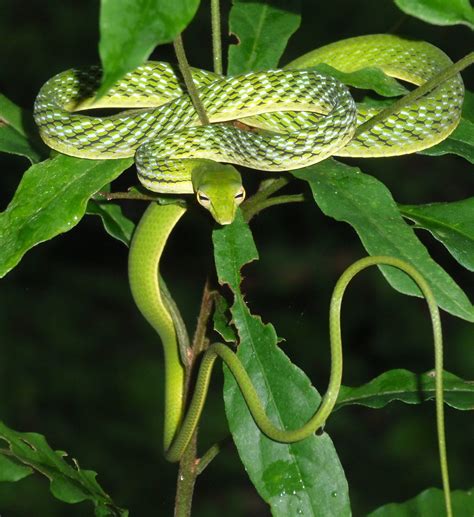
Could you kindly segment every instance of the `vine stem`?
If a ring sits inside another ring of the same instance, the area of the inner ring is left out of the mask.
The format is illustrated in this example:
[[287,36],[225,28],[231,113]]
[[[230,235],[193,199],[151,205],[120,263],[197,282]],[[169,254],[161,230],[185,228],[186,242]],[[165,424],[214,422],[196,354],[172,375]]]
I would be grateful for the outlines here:
[[222,52],[221,31],[220,6],[220,0],[211,0],[211,11],[212,33],[213,60],[214,64],[214,72],[217,74],[222,75],[223,73]]
[[[193,434],[192,438],[183,455],[180,459],[175,502],[175,517],[191,517],[192,500],[195,484],[197,477],[219,452],[219,448],[216,446],[203,457],[203,465],[197,455],[197,429]],[[203,291],[200,310],[192,345],[190,358],[186,368],[186,374],[184,395],[187,400],[190,396],[191,379],[197,357],[209,346],[209,342],[206,337],[206,332],[214,303],[214,292],[211,288],[209,279],[206,279]]]
[[[199,461],[197,457],[197,429],[193,435],[180,460],[175,501],[174,517],[191,517],[192,501],[196,479],[199,473],[197,467]],[[184,396],[186,400],[189,396],[192,375],[197,356],[209,346],[206,337],[206,330],[212,310],[214,296],[207,278],[204,287],[200,310],[192,345],[189,356],[189,360],[185,365],[185,379]],[[187,89],[202,125],[209,125],[209,120],[192,77],[191,69],[185,53],[182,36],[178,34],[173,43],[179,67]],[[215,22],[213,18],[213,41]]]
[[258,213],[263,210],[272,206],[283,204],[299,202],[305,201],[305,194],[294,194],[292,195],[285,195],[266,198],[268,199],[263,199],[257,203],[253,204],[247,205],[243,208],[244,218],[248,222]]

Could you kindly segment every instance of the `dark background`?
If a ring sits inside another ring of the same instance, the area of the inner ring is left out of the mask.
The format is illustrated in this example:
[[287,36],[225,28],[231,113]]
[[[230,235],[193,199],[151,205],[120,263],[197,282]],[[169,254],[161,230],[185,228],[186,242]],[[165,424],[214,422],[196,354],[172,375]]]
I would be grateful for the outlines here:
[[[68,451],[82,466],[99,472],[99,481],[117,503],[129,508],[134,516],[172,515],[176,468],[162,458],[162,355],[160,342],[142,318],[131,301],[126,274],[127,248],[104,233],[98,217],[86,217],[73,231],[34,248],[0,284],[0,419],[16,430],[42,432],[54,448]],[[365,253],[353,229],[323,216],[315,204],[270,208],[253,221],[252,228],[261,260],[246,268],[246,292],[251,309],[276,326],[286,352],[308,373],[319,390],[324,392],[328,376],[327,313],[330,294],[337,277],[347,265]],[[396,403],[380,411],[354,407],[333,414],[327,428],[336,445],[349,482],[354,515],[362,515],[386,502],[407,500],[429,486],[440,486],[433,403],[413,407]],[[0,90],[17,104],[30,109],[42,82],[63,69],[97,62],[98,2],[3,0],[0,10],[1,57]],[[375,270],[354,281],[344,305],[345,363],[344,384],[360,385],[387,369],[404,367],[422,373],[433,365],[428,317],[422,302],[401,295],[390,289]],[[325,43],[361,34],[389,32],[429,41],[441,47],[456,61],[472,49],[472,34],[467,27],[434,27],[404,15],[390,2],[332,0],[326,7],[308,0],[304,5],[302,29],[291,39],[283,63]],[[472,195],[474,184],[471,165],[457,157],[432,158],[418,155],[393,159],[345,160],[382,180],[401,204],[459,200]],[[196,317],[202,285],[212,259],[210,240],[211,220],[198,208],[187,215],[170,241],[163,272],[192,330]],[[197,481],[193,515],[263,516],[270,513],[251,485],[234,449],[229,446]],[[0,513],[5,517],[93,515],[90,504],[66,505],[54,499],[41,476],[33,476],[15,484],[0,483]],[[474,428],[472,415],[447,408],[447,432],[453,488],[471,488]],[[472,325],[443,313],[446,342],[446,370],[470,379],[474,366]],[[207,1],[184,36],[190,62],[197,67],[212,67]],[[227,434],[218,372],[201,426],[201,450]],[[7,206],[27,165],[25,158],[3,155],[0,159],[0,210]],[[440,244],[424,233],[419,233],[435,257],[473,298],[473,276],[462,270]],[[171,48],[164,46],[155,51],[153,59],[172,60]],[[137,221],[143,204],[124,204],[127,213]],[[118,181],[121,187],[135,183],[133,169]],[[245,174],[251,192],[256,178]],[[292,190],[306,188],[297,182]]]

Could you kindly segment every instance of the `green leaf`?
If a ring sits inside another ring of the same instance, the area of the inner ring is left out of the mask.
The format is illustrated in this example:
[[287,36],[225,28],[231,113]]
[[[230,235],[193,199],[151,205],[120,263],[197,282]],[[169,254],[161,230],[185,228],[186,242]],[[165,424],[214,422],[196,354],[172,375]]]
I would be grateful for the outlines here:
[[35,149],[27,139],[10,126],[4,125],[0,121],[0,152],[3,152],[23,156],[29,159],[31,163],[37,163],[41,158],[40,154]]
[[134,69],[143,63],[157,45],[170,42],[184,29],[193,18],[199,4],[199,0],[101,0],[100,21],[100,36],[99,51],[104,72],[103,81],[98,95],[105,93],[110,86],[128,72]]
[[[438,516],[445,515],[445,507],[443,491],[436,488],[431,488],[424,491],[414,498],[402,503],[393,503],[385,505],[370,513],[367,517],[419,517]],[[457,517],[472,517],[474,505],[474,489],[466,491],[457,490],[451,492],[452,503],[453,507],[453,515]]]
[[233,75],[254,71],[258,71],[276,67],[290,37],[299,27],[301,18],[300,14],[301,0],[266,0],[258,2],[251,2],[244,0],[233,0],[233,5],[229,17],[229,32],[237,37],[238,43],[229,47],[228,74]]
[[96,480],[97,473],[89,470],[81,470],[76,461],[74,468],[62,458],[66,456],[65,452],[54,451],[48,444],[44,436],[34,433],[21,433],[8,428],[0,421],[0,439],[8,443],[7,451],[0,449],[1,467],[5,459],[18,462],[23,468],[26,476],[33,470],[42,474],[50,480],[50,490],[56,498],[67,503],[76,503],[88,500],[92,502],[96,508],[96,515],[115,517],[126,517],[129,512],[114,505],[111,499],[98,484]]
[[[351,513],[347,483],[339,459],[329,436],[325,432],[320,436],[312,436],[300,442],[288,444],[274,442],[261,433],[250,414],[232,375],[224,368],[225,376],[224,399],[229,425],[240,456],[251,479],[260,495],[271,507],[273,516],[305,515],[332,516],[347,516]],[[240,268],[258,257],[250,231],[240,213],[232,225],[214,230],[213,237],[216,265],[220,284],[229,284],[234,294],[234,303],[231,309],[233,320],[240,337],[238,355],[251,378],[269,416],[276,424],[287,429],[298,428],[310,418],[320,403],[320,397],[304,373],[292,363],[277,345],[277,336],[272,325],[263,323],[259,318],[250,314],[240,291]]]
[[424,205],[399,205],[400,214],[416,223],[415,228],[421,228],[427,230],[437,239],[445,245],[448,250],[459,263],[469,270],[474,271],[474,197],[457,202],[443,203],[435,203]]
[[[295,176],[308,182],[311,188],[314,199],[324,213],[340,221],[346,222],[353,226],[369,255],[386,255],[398,257],[412,264],[430,283],[439,306],[452,314],[469,321],[474,321],[474,307],[462,290],[453,280],[431,257],[426,249],[416,236],[413,229],[404,221],[388,189],[376,179],[361,172],[358,168],[343,164],[332,159],[328,159],[313,166],[293,172]],[[392,286],[400,292],[419,296],[419,291],[414,282],[401,272],[393,268],[381,267],[382,272]]]
[[48,240],[73,228],[84,215],[88,199],[104,185],[116,178],[120,173],[131,165],[132,159],[100,161],[79,159],[63,155],[58,155],[53,158],[32,166],[26,171],[12,200],[5,211],[0,214],[0,278],[15,267],[27,251],[41,242]]
[[0,93],[0,152],[4,152],[23,156],[29,159],[31,163],[39,162],[42,156],[46,156],[48,152],[37,136],[32,116],[29,112],[18,107],[5,96]]
[[474,30],[474,9],[469,0],[394,0],[396,4],[401,10],[410,15],[418,18],[426,22],[437,25],[446,25],[463,24],[467,25]]
[[387,97],[401,96],[407,94],[408,90],[395,79],[385,74],[381,69],[373,67],[362,68],[353,72],[342,72],[331,66],[324,63],[309,67],[321,73],[334,77],[346,85],[361,89],[372,90],[381,95]]
[[233,343],[237,342],[236,332],[229,321],[229,306],[226,299],[217,292],[214,296],[214,307],[213,320],[214,330],[219,333],[226,342]]
[[[358,387],[352,387],[342,386],[335,409],[339,409],[347,405],[355,404],[378,409],[383,407],[395,400],[410,404],[417,404],[435,398],[435,381],[434,372],[430,371],[423,374],[418,374],[402,369],[397,369],[385,372],[368,383]],[[443,372],[444,386],[444,399],[448,405],[459,410],[474,410],[474,382],[464,380],[448,372]]]
[[135,228],[135,223],[129,219],[122,213],[122,209],[119,205],[104,201],[104,202],[92,199],[88,202],[86,213],[90,215],[97,215],[101,217],[104,227],[108,234],[122,242],[128,247],[130,244],[133,232]]
[[0,482],[15,482],[20,480],[32,474],[33,470],[29,467],[25,466],[14,458],[10,457],[5,454],[5,450],[0,449]]

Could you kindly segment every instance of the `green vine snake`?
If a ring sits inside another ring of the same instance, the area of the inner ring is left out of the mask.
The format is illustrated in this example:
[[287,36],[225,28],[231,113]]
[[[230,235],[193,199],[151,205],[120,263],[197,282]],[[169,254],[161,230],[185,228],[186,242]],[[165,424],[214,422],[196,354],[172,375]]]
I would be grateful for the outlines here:
[[[220,224],[230,224],[245,196],[240,174],[230,163],[264,171],[288,171],[314,164],[330,156],[371,157],[393,156],[420,151],[445,139],[456,127],[460,119],[464,90],[459,74],[452,76],[425,95],[408,103],[364,132],[358,133],[357,128],[377,114],[381,109],[362,103],[355,103],[347,87],[335,79],[311,69],[317,63],[325,63],[343,72],[352,72],[369,66],[379,68],[388,75],[419,86],[453,63],[441,50],[427,43],[410,41],[391,35],[372,35],[348,39],[320,48],[297,59],[282,69],[226,77],[192,68],[192,76],[210,123],[202,125],[179,76],[170,64],[149,62],[124,76],[101,99],[94,98],[101,79],[101,69],[71,70],[56,75],[41,88],[35,103],[35,119],[43,139],[53,149],[69,155],[92,159],[112,159],[134,156],[139,179],[146,188],[161,193],[183,194],[195,193],[198,200]],[[342,374],[342,358],[339,316],[341,299],[348,281],[358,271],[372,264],[386,264],[402,269],[415,280],[429,304],[435,337],[437,417],[443,480],[448,494],[443,422],[441,331],[436,303],[425,280],[408,264],[390,257],[373,257],[357,262],[342,276],[334,291],[330,319],[332,363],[330,383],[321,405],[311,420],[299,430],[278,430],[266,416],[248,376],[233,352],[223,344],[214,344],[204,353],[193,398],[184,417],[184,373],[178,350],[176,331],[169,305],[163,295],[157,273],[161,256],[169,235],[185,211],[182,206],[151,204],[140,221],[130,248],[129,275],[132,292],[139,309],[159,334],[163,342],[166,368],[165,391],[166,406],[164,444],[167,458],[174,462],[180,458],[197,424],[205,398],[213,363],[218,355],[226,362],[237,380],[256,423],[272,439],[283,442],[301,441],[323,425],[336,402]],[[81,114],[88,108],[129,108],[120,113],[104,117]]]

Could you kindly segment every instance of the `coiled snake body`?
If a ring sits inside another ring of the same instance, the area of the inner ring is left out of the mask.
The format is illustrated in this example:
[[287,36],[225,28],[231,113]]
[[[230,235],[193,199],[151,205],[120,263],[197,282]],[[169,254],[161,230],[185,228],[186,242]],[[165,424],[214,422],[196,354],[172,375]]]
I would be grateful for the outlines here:
[[[343,72],[351,72],[368,66],[381,68],[387,75],[419,85],[450,64],[451,60],[440,50],[426,42],[413,42],[389,35],[375,35],[349,39],[318,49],[290,63],[286,69],[246,74],[233,77],[220,77],[210,72],[194,69],[193,76],[211,125],[201,126],[196,112],[175,71],[169,64],[150,62],[129,73],[97,101],[93,96],[100,83],[101,71],[97,67],[85,71],[69,70],[50,79],[42,88],[35,102],[35,119],[43,139],[50,147],[69,155],[86,158],[113,159],[135,155],[139,179],[150,190],[167,193],[190,193],[194,191],[192,172],[200,159],[231,163],[266,171],[286,171],[313,164],[330,156],[378,157],[405,154],[425,149],[443,140],[456,126],[460,118],[464,89],[459,74],[442,84],[428,95],[416,101],[356,138],[352,139],[356,126],[375,115],[379,109],[355,104],[346,87],[338,81],[307,69],[319,63],[326,63]],[[85,108],[134,108],[105,118],[76,113]],[[237,119],[259,131],[247,131],[226,123]]]

